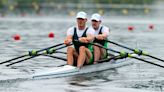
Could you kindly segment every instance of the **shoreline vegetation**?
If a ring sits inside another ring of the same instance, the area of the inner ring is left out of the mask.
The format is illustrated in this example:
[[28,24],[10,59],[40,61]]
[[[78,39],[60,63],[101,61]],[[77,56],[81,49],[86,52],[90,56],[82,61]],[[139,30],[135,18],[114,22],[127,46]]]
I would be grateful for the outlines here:
[[159,1],[162,2],[162,0],[0,0],[0,16],[13,15],[21,14],[21,16],[25,16],[28,14],[34,14],[34,13],[38,15],[47,14],[47,12],[54,14],[55,13],[60,14],[66,14],[66,13],[72,16],[78,11],[81,10],[94,12],[97,11],[101,14],[104,14],[105,12],[112,11],[120,11],[124,14],[128,14],[128,11],[135,10],[141,10],[145,12],[145,13],[149,13],[155,9],[162,9],[164,8],[154,6],[154,3],[159,2]]

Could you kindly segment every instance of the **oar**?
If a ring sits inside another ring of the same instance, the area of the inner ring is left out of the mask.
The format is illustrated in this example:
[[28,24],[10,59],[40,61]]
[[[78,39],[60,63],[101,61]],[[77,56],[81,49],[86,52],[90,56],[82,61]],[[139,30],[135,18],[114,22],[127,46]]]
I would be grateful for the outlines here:
[[[31,56],[27,58],[14,62],[6,65],[7,67],[12,65],[15,64],[22,62],[26,60],[28,60],[41,55],[46,54],[48,53],[41,53],[42,54],[36,54],[35,56]],[[63,46],[55,49],[53,49],[54,51],[54,54],[56,50],[59,50],[68,46]],[[49,54],[53,54],[51,53],[49,53]],[[72,44],[71,43],[71,45],[72,45]]]
[[164,68],[164,66],[151,62],[140,58],[134,56],[134,54],[132,54],[125,52],[121,52],[108,48],[105,47],[97,44],[91,43],[90,44],[103,48],[107,50],[109,50],[116,53],[120,54],[121,58],[126,58],[127,57],[136,59],[150,64],[158,66]]
[[46,54],[43,54],[43,56],[47,56],[52,58],[61,59],[59,60],[67,61],[67,59],[62,57],[54,56]]
[[[0,62],[0,64],[3,64],[14,60],[19,59],[30,55],[28,54],[24,54],[26,55],[19,56],[15,58],[2,62]],[[52,48],[63,45],[65,43],[61,43],[59,44],[45,48],[40,50],[36,51],[38,53],[48,49]]]
[[150,55],[147,53],[141,50],[137,49],[130,48],[126,46],[119,44],[109,40],[105,40],[108,42],[116,45],[127,49],[133,51],[135,54],[147,56],[158,60],[164,62],[164,60],[161,59],[154,56]]
[[55,53],[67,54],[67,52],[59,51],[55,51]]

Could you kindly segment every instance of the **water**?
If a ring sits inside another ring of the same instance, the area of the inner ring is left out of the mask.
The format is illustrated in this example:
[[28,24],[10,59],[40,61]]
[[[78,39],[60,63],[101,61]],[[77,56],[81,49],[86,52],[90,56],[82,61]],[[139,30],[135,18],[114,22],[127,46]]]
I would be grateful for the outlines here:
[[[145,63],[134,59],[129,59],[135,62],[135,64],[128,66],[90,74],[80,75],[61,78],[42,79],[38,80],[33,80],[25,78],[32,74],[36,70],[58,66],[67,63],[64,61],[42,56],[40,56],[17,64],[16,64],[11,67],[5,67],[6,64],[0,66],[0,91],[3,92],[56,92],[54,91],[63,92],[124,92],[155,92],[153,91],[163,92],[164,82],[164,73],[163,69],[156,66]],[[36,17],[26,17],[22,18],[9,17],[5,18],[0,18],[0,52],[1,56],[0,61],[2,62],[6,60],[11,59],[18,56],[23,55],[29,51],[29,50],[36,49],[36,50],[51,46],[55,44],[62,43],[66,35],[66,31],[68,27],[73,26],[75,21],[72,17]],[[142,49],[159,58],[164,59],[163,55],[164,51],[164,41],[162,40],[164,35],[163,26],[164,23],[162,18],[155,17],[155,18],[148,17],[146,18],[128,16],[130,17],[124,17],[104,16],[103,24],[109,27],[111,31],[110,34],[109,39],[116,42],[120,43],[132,48],[138,48]],[[21,41],[16,41],[11,37],[15,34],[21,34]],[[141,57],[147,60],[155,62],[159,64],[164,65],[164,63],[147,57]],[[119,50],[129,51],[111,44],[110,43],[110,47]],[[55,38],[48,38],[48,32],[55,32]],[[134,31],[128,31],[127,26],[133,26],[135,27]],[[150,29],[147,27],[151,24],[154,24],[154,29]],[[58,54],[56,55],[64,58],[66,55]],[[61,50],[66,52],[66,49]]]

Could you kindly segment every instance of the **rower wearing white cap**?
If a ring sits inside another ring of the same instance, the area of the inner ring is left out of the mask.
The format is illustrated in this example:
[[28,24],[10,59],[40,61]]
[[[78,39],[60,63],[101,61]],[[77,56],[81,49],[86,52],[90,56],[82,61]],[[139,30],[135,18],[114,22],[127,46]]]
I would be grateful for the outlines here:
[[67,64],[70,65],[74,65],[78,67],[79,68],[80,68],[85,64],[89,64],[93,63],[93,49],[92,45],[89,44],[89,42],[93,41],[94,37],[94,32],[95,32],[92,28],[88,28],[86,25],[87,19],[87,14],[85,12],[81,11],[82,12],[78,12],[76,16],[77,25],[69,28],[67,31],[67,36],[64,42],[67,45],[71,43],[72,42],[73,42],[74,48],[70,46],[67,49]]
[[[107,47],[107,42],[105,41],[107,38],[109,34],[109,28],[103,25],[101,25],[102,19],[101,20],[101,15],[97,13],[93,14],[91,17],[92,27],[95,31],[95,38],[94,43]],[[107,54],[106,50],[97,46],[94,46],[94,63],[98,63],[96,61],[101,59],[106,58]]]

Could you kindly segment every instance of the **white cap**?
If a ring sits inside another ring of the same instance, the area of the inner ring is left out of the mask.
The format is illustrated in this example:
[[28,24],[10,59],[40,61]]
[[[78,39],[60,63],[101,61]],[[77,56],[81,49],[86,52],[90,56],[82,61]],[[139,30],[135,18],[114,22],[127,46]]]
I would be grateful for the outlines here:
[[85,12],[81,11],[82,12],[78,12],[76,16],[76,18],[80,18],[85,19],[87,18],[87,14]]
[[101,21],[101,15],[97,13],[95,13],[91,16],[91,20]]

